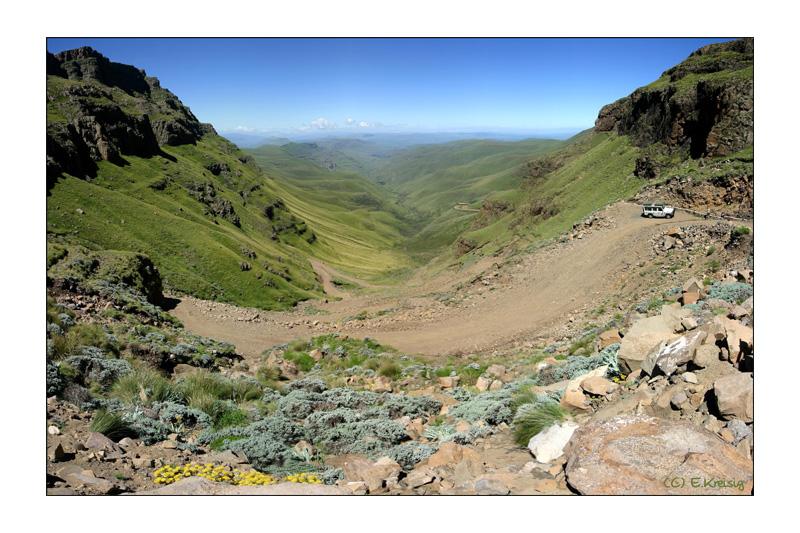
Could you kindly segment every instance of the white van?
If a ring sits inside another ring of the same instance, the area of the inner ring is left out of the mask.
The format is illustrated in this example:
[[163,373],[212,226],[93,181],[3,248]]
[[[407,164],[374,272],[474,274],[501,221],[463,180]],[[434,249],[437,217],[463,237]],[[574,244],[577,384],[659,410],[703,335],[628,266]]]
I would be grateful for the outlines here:
[[642,207],[642,216],[649,218],[672,218],[675,212],[675,208],[664,204],[644,204]]

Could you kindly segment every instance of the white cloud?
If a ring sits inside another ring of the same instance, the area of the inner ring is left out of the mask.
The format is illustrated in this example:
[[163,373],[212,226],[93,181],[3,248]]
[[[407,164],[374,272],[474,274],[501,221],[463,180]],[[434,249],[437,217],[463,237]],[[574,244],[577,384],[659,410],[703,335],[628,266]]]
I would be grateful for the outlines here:
[[361,128],[367,128],[371,126],[368,122],[364,121],[360,121],[358,125]]
[[318,117],[320,118],[315,119],[310,122],[310,127],[314,129],[333,129],[337,126],[335,123],[323,117]]
[[256,131],[256,129],[252,127],[245,126],[239,125],[234,128],[235,131],[242,132],[252,132]]
[[352,125],[357,121],[351,117],[347,117],[346,120],[347,125]]

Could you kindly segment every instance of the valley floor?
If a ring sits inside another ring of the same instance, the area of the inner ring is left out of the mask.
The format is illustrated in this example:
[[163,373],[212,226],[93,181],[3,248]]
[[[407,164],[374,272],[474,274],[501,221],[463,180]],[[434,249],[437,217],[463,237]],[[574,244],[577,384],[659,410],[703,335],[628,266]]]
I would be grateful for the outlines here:
[[291,312],[269,312],[183,297],[173,312],[190,332],[231,342],[245,357],[254,357],[270,346],[334,331],[361,337],[368,336],[403,352],[431,356],[508,351],[525,347],[531,341],[572,334],[571,323],[583,323],[579,318],[606,303],[623,310],[626,297],[637,298],[649,287],[658,288],[662,273],[649,271],[653,239],[668,227],[690,223],[708,225],[719,223],[682,211],[677,212],[674,219],[662,220],[641,218],[639,206],[620,201],[597,215],[596,222],[571,239],[552,243],[530,254],[513,257],[502,256],[485,259],[458,272],[450,271],[430,277],[421,272],[403,287],[364,286],[350,292],[333,284],[330,279],[346,277],[320,262],[313,264],[331,300],[306,302]]

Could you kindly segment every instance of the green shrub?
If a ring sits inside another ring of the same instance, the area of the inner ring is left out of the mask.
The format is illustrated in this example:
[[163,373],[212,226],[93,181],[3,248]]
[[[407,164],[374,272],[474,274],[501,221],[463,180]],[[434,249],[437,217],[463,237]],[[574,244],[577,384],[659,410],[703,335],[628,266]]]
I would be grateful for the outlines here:
[[177,385],[182,394],[186,399],[188,404],[202,409],[201,405],[208,407],[216,400],[239,402],[256,400],[261,398],[263,393],[262,387],[256,379],[230,379],[220,374],[207,371],[198,371],[181,378]]
[[460,378],[460,384],[463,386],[469,386],[475,384],[480,376],[485,372],[488,367],[487,365],[472,364],[470,365],[466,365],[458,369],[457,373]]
[[747,226],[739,226],[732,230],[732,235],[736,237],[744,235],[750,234],[751,232],[750,228]]
[[249,423],[249,417],[245,412],[237,408],[228,408],[221,413],[214,421],[213,427],[218,430],[229,427],[244,426]]
[[90,429],[95,432],[102,434],[113,440],[118,440],[127,436],[132,436],[134,433],[125,421],[121,417],[116,414],[103,409],[98,409],[94,414],[90,425]]
[[401,374],[401,368],[395,363],[391,361],[384,361],[380,366],[378,370],[378,374],[385,377],[392,379],[398,378]]
[[532,437],[539,433],[546,428],[564,419],[565,413],[558,403],[552,402],[545,402],[547,403],[538,404],[529,409],[521,410],[514,420],[514,437],[517,444],[521,446],[526,446]]
[[295,363],[297,365],[298,369],[304,372],[308,372],[314,368],[317,363],[308,353],[304,352],[289,352],[284,355],[285,359]]
[[150,406],[156,402],[174,401],[178,402],[183,399],[181,391],[169,380],[157,371],[146,367],[134,370],[118,379],[111,389],[110,393],[113,398],[117,398],[125,404]]
[[450,366],[445,366],[443,367],[437,368],[434,373],[436,377],[446,377],[451,376],[454,371],[454,368]]
[[568,349],[569,355],[587,355],[592,353],[594,341],[596,337],[596,334],[592,333],[591,334],[585,335],[578,339],[572,342]]

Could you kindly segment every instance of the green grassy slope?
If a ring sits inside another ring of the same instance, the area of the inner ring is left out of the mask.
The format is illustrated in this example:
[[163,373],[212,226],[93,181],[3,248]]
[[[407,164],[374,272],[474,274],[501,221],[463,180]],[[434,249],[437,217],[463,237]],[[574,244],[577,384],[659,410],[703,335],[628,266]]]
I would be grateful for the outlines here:
[[317,245],[309,252],[336,267],[358,275],[370,278],[382,277],[391,272],[411,266],[411,261],[399,247],[413,230],[414,222],[410,211],[401,205],[384,189],[355,173],[328,170],[310,160],[297,158],[298,145],[266,146],[249,151],[268,177],[270,190],[283,199],[291,210],[306,221],[318,237]]
[[470,203],[481,200],[488,194],[516,190],[520,181],[518,167],[526,161],[553,150],[563,145],[562,141],[537,139],[516,142],[508,142],[485,140],[461,141],[413,148],[396,153],[380,171],[380,179],[401,194],[404,202],[421,212],[438,213],[449,210],[458,202]]
[[519,248],[555,237],[592,212],[610,203],[631,196],[646,183],[633,175],[634,163],[639,150],[631,145],[627,137],[609,133],[586,132],[570,140],[564,148],[548,157],[557,162],[558,168],[541,176],[525,178],[514,210],[478,228],[472,228],[462,234],[462,238],[472,241],[477,248],[461,257],[460,261],[469,261],[477,256],[490,255],[514,240]]
[[[78,242],[91,248],[138,251],[149,255],[162,273],[166,288],[206,298],[269,309],[285,308],[300,300],[321,295],[321,289],[305,256],[313,247],[311,233],[304,223],[285,210],[277,209],[270,221],[263,210],[277,198],[265,187],[262,172],[229,142],[213,134],[207,134],[196,145],[164,146],[163,150],[169,157],[125,157],[127,164],[122,166],[100,161],[97,178],[89,181],[67,176],[57,182],[47,199],[47,228],[51,238]],[[240,228],[235,225],[233,216],[215,216],[189,191],[199,185],[213,185],[216,199],[228,201],[238,217]],[[206,167],[211,161],[227,165],[230,170],[215,177]],[[249,263],[250,270],[242,270],[241,263]]]
[[461,233],[469,229],[476,213],[454,209],[457,204],[475,211],[485,199],[502,199],[513,204],[521,197],[522,166],[529,160],[563,146],[563,141],[533,139],[515,142],[484,140],[459,141],[441,144],[414,147],[393,153],[384,165],[374,172],[373,177],[398,194],[402,205],[416,213],[421,226],[404,244],[404,249],[418,261],[425,261],[448,249]]

